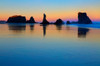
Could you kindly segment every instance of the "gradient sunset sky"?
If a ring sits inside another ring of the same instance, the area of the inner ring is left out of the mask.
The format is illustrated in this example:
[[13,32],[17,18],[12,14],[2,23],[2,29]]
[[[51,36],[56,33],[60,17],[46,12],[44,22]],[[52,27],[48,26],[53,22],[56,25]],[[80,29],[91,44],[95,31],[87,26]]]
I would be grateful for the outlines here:
[[55,21],[59,18],[63,19],[65,21],[69,20],[74,21],[74,20],[77,21],[77,15],[78,17],[77,13],[80,12],[87,12],[88,16],[93,20],[91,21],[100,21],[100,0],[0,0],[0,20],[7,20],[9,16],[18,15],[26,16],[27,20],[28,19],[32,16],[36,19],[35,20],[39,22],[42,21],[43,17],[43,13],[46,13],[48,21]]

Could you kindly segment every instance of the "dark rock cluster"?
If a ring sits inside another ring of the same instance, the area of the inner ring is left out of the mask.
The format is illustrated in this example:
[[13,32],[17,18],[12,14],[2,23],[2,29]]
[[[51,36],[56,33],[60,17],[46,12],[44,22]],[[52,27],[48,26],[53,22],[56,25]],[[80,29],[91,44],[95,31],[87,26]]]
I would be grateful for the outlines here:
[[[16,16],[9,17],[7,21],[7,23],[36,23],[33,17],[32,16],[29,21],[28,19],[27,22],[25,16],[18,15],[14,15]],[[92,24],[92,22],[89,17],[88,17],[86,13],[83,13],[79,12],[78,15],[78,22],[73,22],[67,21],[66,24]],[[41,24],[54,24],[59,25],[60,24],[64,24],[63,20],[62,19],[58,19],[55,23],[49,23],[46,18],[46,14],[43,14],[43,20]]]

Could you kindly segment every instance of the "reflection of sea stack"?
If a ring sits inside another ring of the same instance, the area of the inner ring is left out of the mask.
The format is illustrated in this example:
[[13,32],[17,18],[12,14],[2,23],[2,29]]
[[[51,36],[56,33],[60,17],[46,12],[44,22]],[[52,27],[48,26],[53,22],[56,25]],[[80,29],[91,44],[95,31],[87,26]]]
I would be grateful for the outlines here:
[[43,26],[43,34],[45,37],[46,33],[46,26]]
[[62,30],[62,25],[60,24],[55,26],[57,27],[57,30]]
[[25,25],[21,24],[8,24],[9,30],[13,31],[15,33],[19,33],[26,30],[26,25],[24,24]]
[[40,24],[49,24],[49,23],[46,19],[46,14],[42,15],[45,16],[43,18],[43,22]]
[[27,23],[36,23],[33,17],[31,17],[30,20],[27,21]]
[[16,15],[15,16],[9,17],[9,20],[8,18],[7,23],[26,23],[26,18],[24,16]]
[[59,19],[53,24],[61,25],[59,24],[64,24],[62,20],[60,19]]
[[83,13],[79,12],[78,15],[78,24],[92,24],[92,22],[89,17],[88,17],[86,13]]
[[86,37],[87,33],[88,31],[89,33],[89,29],[85,28],[78,28],[78,35],[79,39],[81,37]]
[[47,35],[46,34],[46,29],[48,25],[45,24],[41,26],[43,26],[43,36]]
[[30,30],[34,30],[34,24],[30,24]]

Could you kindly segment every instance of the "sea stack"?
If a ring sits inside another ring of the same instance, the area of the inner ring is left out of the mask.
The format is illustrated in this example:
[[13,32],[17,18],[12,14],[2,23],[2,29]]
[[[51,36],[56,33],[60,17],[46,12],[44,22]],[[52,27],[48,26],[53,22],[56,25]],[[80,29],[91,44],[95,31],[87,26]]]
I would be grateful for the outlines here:
[[13,16],[12,16],[8,18],[7,23],[26,23],[26,19],[25,16],[17,15]]
[[54,24],[58,25],[63,24],[64,24],[62,20],[60,19],[58,19]]
[[86,13],[83,13],[79,12],[78,15],[78,24],[92,24],[92,22],[89,17],[88,17]]
[[44,18],[43,16],[43,22],[40,24],[49,24],[49,23],[46,18],[46,14],[43,14]]
[[29,19],[26,23],[36,23],[33,17],[30,17],[30,21]]
[[71,22],[69,21],[67,21],[66,24],[71,24]]

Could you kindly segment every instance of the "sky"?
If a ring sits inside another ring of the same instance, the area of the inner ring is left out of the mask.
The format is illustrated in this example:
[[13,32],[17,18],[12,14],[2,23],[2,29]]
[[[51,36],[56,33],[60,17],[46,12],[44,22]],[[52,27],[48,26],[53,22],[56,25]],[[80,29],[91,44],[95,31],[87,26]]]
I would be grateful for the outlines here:
[[38,23],[39,22],[42,21],[43,17],[43,14],[44,12],[47,16],[47,20],[50,21],[55,21],[59,18],[60,18],[65,21],[69,20],[72,21],[77,21],[78,19],[78,12],[86,12],[88,16],[89,16],[92,21],[100,21],[100,0],[0,0],[0,20],[6,20],[11,16],[15,15],[19,15],[26,16],[27,20],[29,20],[32,15]]

